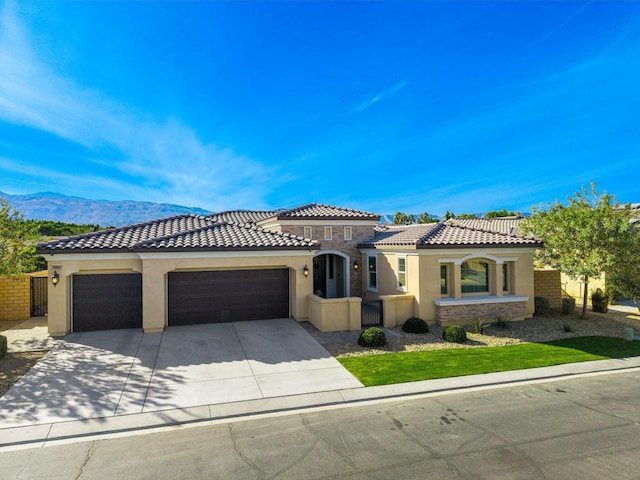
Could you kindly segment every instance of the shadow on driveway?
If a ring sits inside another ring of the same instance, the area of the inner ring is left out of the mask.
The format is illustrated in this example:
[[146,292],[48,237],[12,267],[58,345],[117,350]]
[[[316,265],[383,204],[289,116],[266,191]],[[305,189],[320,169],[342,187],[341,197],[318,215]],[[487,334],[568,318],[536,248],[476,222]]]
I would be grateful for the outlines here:
[[138,330],[117,330],[69,334],[63,339],[19,382],[0,401],[0,425],[4,427],[121,415],[305,393],[361,387],[362,385],[292,318],[166,328],[164,333],[144,334]]

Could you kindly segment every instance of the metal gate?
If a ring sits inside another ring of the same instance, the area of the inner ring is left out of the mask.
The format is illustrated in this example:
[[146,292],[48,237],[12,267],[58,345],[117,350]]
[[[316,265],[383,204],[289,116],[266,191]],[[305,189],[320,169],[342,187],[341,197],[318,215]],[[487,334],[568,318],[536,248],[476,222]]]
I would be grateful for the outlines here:
[[30,282],[30,290],[31,294],[30,307],[30,315],[33,317],[43,316],[47,314],[48,296],[47,290],[48,284],[47,285],[48,277],[31,277]]
[[370,326],[383,326],[383,315],[382,300],[375,300],[371,301],[362,301],[361,306],[361,325],[363,329]]

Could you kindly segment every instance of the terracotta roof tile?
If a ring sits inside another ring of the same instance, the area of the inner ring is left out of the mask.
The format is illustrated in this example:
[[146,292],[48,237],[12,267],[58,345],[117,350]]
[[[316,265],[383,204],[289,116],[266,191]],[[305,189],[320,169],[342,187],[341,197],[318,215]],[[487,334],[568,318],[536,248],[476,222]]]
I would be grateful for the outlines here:
[[277,212],[277,219],[321,219],[319,220],[332,219],[361,220],[373,220],[378,221],[381,217],[373,213],[351,209],[320,204],[315,203],[305,205],[287,210]]
[[251,223],[239,224],[224,222],[214,222],[211,217],[202,217],[194,215],[183,215],[131,226],[80,235],[38,244],[37,251],[43,254],[52,252],[61,253],[104,252],[125,251],[155,250],[224,249],[248,249],[311,248],[317,245],[317,241],[312,241],[291,235],[264,230]]
[[239,249],[250,249],[263,250],[284,248],[286,249],[311,248],[317,245],[317,241],[305,239],[301,237],[264,230],[254,225],[248,224],[241,225],[228,223],[217,223],[205,227],[143,242],[135,246],[135,251],[148,250],[186,250]]
[[390,226],[376,234],[373,238],[359,245],[363,247],[392,246],[409,246],[414,245],[418,248],[498,246],[538,246],[539,242],[533,239],[500,233],[473,229],[445,223],[433,223],[433,224],[398,226]]
[[251,223],[256,223],[266,218],[270,218],[274,216],[278,213],[278,210],[260,211],[232,210],[234,211],[225,211],[209,215],[207,218],[214,222],[221,222],[242,224]]
[[44,243],[39,243],[37,247],[39,253],[45,253],[52,250],[59,251],[112,250],[128,250],[138,243],[151,239],[200,228],[212,223],[207,218],[191,214],[187,214],[118,228],[69,237]]
[[451,219],[446,221],[447,225],[457,226],[474,229],[511,235],[522,236],[521,233],[520,226],[524,218],[522,217],[502,217],[490,219],[488,218],[464,219]]

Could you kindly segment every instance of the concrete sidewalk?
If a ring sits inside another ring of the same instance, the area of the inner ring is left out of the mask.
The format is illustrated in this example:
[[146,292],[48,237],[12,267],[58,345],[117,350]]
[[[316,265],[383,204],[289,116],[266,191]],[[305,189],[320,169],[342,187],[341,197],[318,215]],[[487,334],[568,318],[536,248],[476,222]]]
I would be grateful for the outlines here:
[[260,415],[327,407],[337,407],[361,404],[368,401],[375,401],[420,395],[454,393],[473,388],[511,386],[529,382],[551,380],[576,375],[622,371],[640,368],[640,357],[604,360],[530,369],[416,382],[385,386],[352,388],[313,393],[265,398],[227,403],[211,403],[190,407],[72,421],[64,421],[5,428],[0,428],[0,450],[43,447],[50,442],[71,441],[82,441],[89,437],[93,439],[116,434],[129,435],[164,427],[194,425],[209,425],[219,421],[226,421]]

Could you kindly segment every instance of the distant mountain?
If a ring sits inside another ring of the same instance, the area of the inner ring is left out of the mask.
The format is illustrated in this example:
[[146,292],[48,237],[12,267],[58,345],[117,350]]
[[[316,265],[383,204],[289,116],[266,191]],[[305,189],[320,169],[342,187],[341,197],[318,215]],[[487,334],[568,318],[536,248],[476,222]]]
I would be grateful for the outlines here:
[[22,195],[12,195],[0,192],[0,196],[9,201],[12,207],[23,213],[26,219],[50,220],[82,224],[98,224],[102,226],[120,226],[145,222],[151,220],[172,216],[190,213],[207,216],[210,212],[199,208],[152,202],[95,200],[65,195],[53,192],[45,192]]

